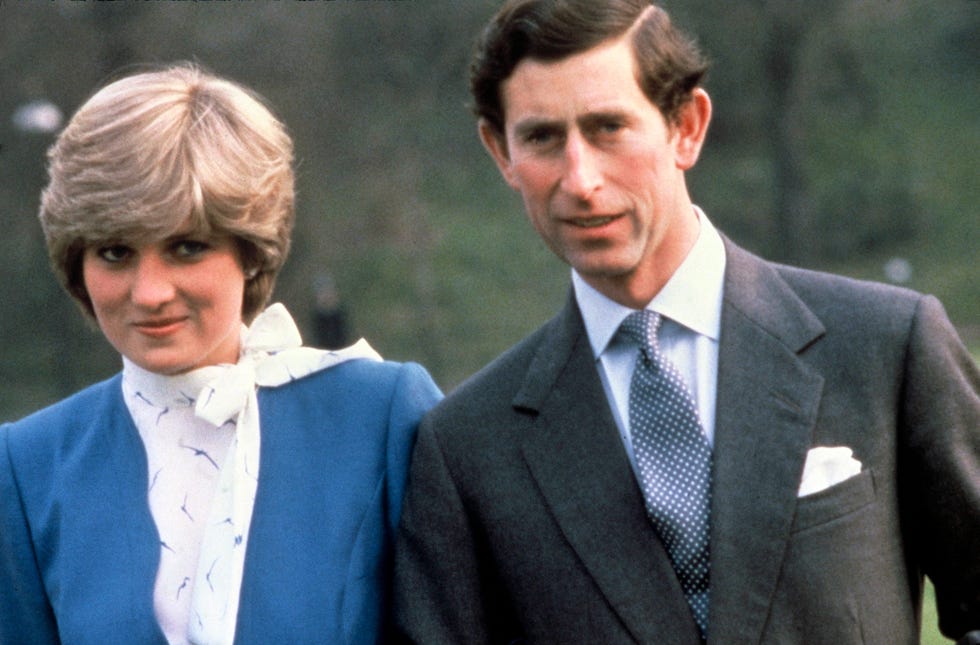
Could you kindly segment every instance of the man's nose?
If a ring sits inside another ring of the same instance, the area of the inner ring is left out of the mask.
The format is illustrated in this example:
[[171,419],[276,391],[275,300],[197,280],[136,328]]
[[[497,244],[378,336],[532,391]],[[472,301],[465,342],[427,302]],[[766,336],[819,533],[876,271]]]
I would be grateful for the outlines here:
[[154,252],[140,253],[135,269],[131,291],[131,297],[134,303],[149,308],[158,307],[173,298],[175,293],[175,288],[172,278],[172,271],[164,259]]
[[565,166],[562,181],[562,189],[570,195],[578,199],[585,200],[589,199],[602,186],[602,175],[599,160],[593,147],[579,133],[572,133],[568,138],[565,147]]

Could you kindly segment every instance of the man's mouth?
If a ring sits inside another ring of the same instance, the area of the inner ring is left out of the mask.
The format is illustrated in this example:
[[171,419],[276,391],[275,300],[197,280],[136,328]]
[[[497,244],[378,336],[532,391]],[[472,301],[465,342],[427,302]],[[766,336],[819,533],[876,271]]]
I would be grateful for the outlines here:
[[575,218],[568,220],[574,226],[582,228],[597,228],[606,225],[620,217],[620,215],[616,215],[612,216],[591,217]]

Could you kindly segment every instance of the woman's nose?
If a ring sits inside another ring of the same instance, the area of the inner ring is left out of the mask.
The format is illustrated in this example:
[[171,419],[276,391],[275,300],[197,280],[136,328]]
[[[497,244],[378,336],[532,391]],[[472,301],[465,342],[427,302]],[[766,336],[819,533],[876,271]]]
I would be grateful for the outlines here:
[[139,255],[134,271],[131,289],[131,298],[134,303],[149,308],[155,308],[169,301],[174,297],[175,291],[171,269],[160,255],[154,252],[144,252]]

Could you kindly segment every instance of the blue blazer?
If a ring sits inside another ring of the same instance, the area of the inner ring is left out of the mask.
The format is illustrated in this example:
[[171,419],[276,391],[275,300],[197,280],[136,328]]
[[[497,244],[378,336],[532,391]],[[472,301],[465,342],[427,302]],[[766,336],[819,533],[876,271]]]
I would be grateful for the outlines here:
[[[262,461],[242,585],[235,643],[375,643],[383,638],[389,596],[391,553],[411,451],[420,417],[442,397],[426,370],[417,365],[355,360],[276,388],[258,390],[262,429]],[[153,611],[153,591],[161,543],[147,503],[147,466],[145,450],[123,400],[119,374],[23,420],[0,427],[0,643],[7,645],[57,643],[166,643]]]

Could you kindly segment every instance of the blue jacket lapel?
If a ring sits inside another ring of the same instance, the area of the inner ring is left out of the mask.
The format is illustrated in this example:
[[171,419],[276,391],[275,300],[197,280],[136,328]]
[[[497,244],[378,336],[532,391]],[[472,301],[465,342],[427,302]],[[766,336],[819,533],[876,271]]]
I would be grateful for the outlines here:
[[130,642],[165,643],[165,639],[157,621],[153,608],[153,587],[160,559],[160,538],[147,501],[148,469],[145,448],[122,397],[121,376],[110,380],[105,396],[105,412],[97,419],[94,432],[105,438],[106,458],[112,460],[114,469],[93,467],[90,472],[101,475],[103,481],[92,488],[92,491],[111,499],[117,510],[116,521],[127,529],[106,531],[102,538],[115,541],[100,557],[106,557],[109,566],[122,572],[113,584],[122,582],[129,589],[117,592],[121,602],[133,607],[132,623],[124,629]]

